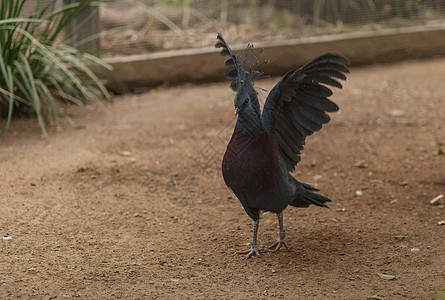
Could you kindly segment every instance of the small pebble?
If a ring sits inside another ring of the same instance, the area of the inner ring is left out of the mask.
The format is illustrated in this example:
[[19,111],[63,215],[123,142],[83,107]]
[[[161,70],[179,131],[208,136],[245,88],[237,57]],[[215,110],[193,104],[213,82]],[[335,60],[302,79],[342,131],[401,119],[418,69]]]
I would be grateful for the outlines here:
[[389,113],[391,116],[398,117],[403,116],[405,115],[405,111],[401,110],[398,110],[397,109],[389,111]]
[[315,181],[322,179],[323,176],[321,175],[317,175],[313,176],[314,180],[317,180]]

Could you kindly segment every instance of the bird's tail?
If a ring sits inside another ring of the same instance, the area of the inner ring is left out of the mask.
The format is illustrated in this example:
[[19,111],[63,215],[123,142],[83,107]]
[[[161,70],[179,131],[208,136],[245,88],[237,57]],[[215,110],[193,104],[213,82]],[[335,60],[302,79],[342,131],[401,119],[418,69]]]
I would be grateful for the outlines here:
[[332,200],[324,196],[315,193],[315,191],[320,191],[312,185],[308,183],[299,183],[303,186],[301,193],[298,198],[294,200],[291,204],[292,206],[301,207],[306,207],[310,205],[311,204],[323,207],[330,208],[324,203],[328,202],[332,202]]

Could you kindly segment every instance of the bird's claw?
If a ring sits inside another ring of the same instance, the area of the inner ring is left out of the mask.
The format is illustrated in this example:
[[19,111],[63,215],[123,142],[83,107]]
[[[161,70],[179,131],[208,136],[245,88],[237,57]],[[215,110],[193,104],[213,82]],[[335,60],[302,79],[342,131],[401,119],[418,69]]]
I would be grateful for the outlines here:
[[259,250],[257,246],[256,245],[252,245],[250,249],[246,251],[240,251],[236,253],[239,254],[247,254],[246,257],[246,259],[248,259],[254,255],[261,257],[259,253]]
[[290,250],[287,244],[283,238],[283,240],[279,239],[275,242],[275,243],[268,248],[268,249],[272,249],[275,248],[275,249],[271,251],[274,252],[278,251],[284,244],[285,249],[286,248],[289,252]]
[[290,251],[290,250],[286,242],[285,243],[285,238],[286,232],[284,231],[280,231],[279,235],[279,239],[271,246],[268,248],[271,249],[276,248],[271,252],[275,252],[277,251],[284,245],[287,250]]

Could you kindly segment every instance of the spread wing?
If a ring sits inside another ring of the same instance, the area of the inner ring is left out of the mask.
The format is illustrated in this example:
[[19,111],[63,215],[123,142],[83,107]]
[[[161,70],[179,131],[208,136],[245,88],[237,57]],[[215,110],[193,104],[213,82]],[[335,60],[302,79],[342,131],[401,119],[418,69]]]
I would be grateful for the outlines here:
[[336,112],[339,108],[335,103],[328,99],[332,92],[326,85],[341,88],[343,87],[337,79],[346,80],[344,73],[349,73],[347,66],[349,63],[348,59],[338,54],[329,53],[318,57],[306,64],[298,70],[289,71],[275,86],[268,95],[262,114],[262,123],[265,129],[275,137],[280,147],[281,152],[286,162],[287,169],[292,172],[295,168],[295,166],[300,160],[300,152],[303,148],[306,137],[321,129],[322,125],[330,121],[330,116],[325,112]]

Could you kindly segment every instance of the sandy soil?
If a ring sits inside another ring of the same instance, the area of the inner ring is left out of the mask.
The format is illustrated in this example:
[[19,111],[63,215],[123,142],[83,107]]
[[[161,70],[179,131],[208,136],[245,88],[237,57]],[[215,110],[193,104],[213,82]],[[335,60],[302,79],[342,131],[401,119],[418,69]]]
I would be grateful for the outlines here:
[[[221,157],[233,126],[233,95],[227,82],[203,86],[186,86],[115,98],[115,103],[86,112],[73,112],[74,126],[51,134],[47,140],[40,139],[35,120],[18,120],[0,149],[0,222],[0,299],[53,299],[76,298],[108,299],[191,298],[234,299],[258,298],[309,299],[421,299],[445,299],[445,227],[438,224],[445,216],[444,205],[430,205],[430,199],[445,192],[445,156],[438,153],[439,143],[445,141],[445,59],[354,69],[343,90],[333,98],[341,108],[330,123],[309,139],[296,175],[300,180],[315,183],[333,202],[330,210],[314,207],[306,209],[289,208],[284,212],[288,243],[292,250],[274,253],[264,250],[261,258],[246,259],[234,252],[247,249],[251,236],[251,222],[238,201],[225,186],[220,171]],[[260,222],[259,244],[262,249],[277,239],[276,215],[265,213]],[[278,79],[274,78],[258,85],[269,90]],[[395,275],[395,280],[382,280],[376,273]],[[359,189],[364,195],[354,196]]]

